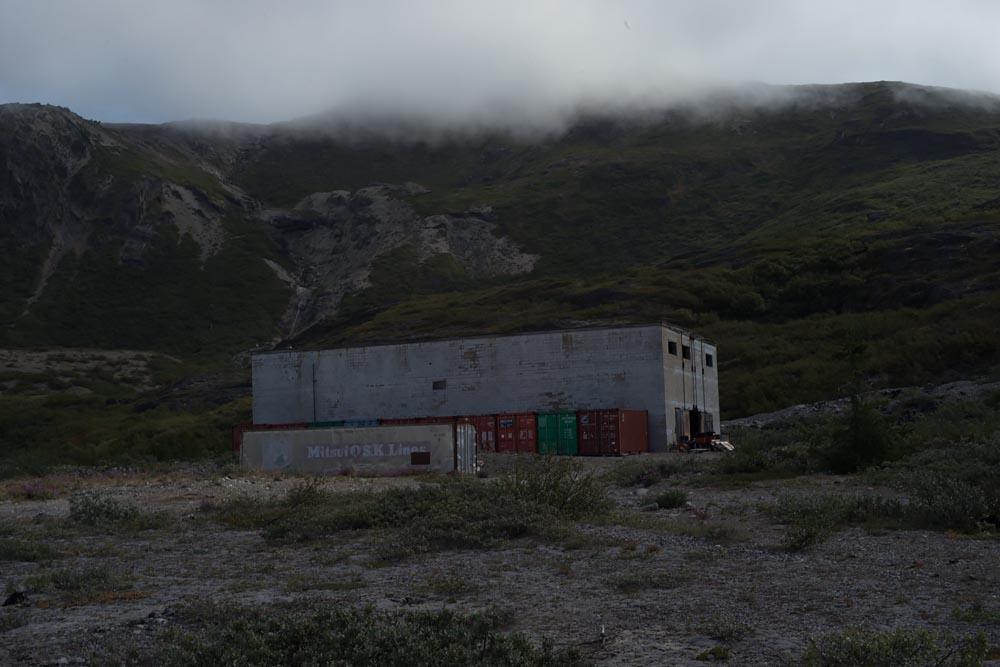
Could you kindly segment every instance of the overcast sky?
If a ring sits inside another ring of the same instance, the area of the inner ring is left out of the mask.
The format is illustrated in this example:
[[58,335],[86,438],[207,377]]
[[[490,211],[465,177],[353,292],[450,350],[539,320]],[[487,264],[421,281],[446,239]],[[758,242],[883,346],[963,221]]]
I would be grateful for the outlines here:
[[543,121],[582,104],[650,104],[685,99],[708,87],[730,82],[813,83],[889,80],[1000,92],[1000,1],[989,0],[355,0],[0,0],[0,102],[43,102],[67,106],[86,117],[109,121],[155,122],[194,118],[271,122],[343,107],[457,120]]

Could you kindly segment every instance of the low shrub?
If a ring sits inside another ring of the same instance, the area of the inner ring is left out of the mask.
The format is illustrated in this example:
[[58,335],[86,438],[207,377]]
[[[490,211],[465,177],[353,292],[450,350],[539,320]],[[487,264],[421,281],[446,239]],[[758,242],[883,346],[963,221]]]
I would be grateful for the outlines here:
[[720,646],[715,646],[702,651],[695,656],[695,659],[699,661],[720,661],[729,660],[733,654],[729,648]]
[[957,621],[965,623],[984,625],[993,625],[1000,626],[1000,607],[989,608],[981,601],[977,600],[968,606],[963,608],[955,608],[952,613],[952,618]]
[[701,631],[709,638],[729,644],[740,641],[754,632],[756,628],[752,624],[730,612],[715,615],[702,624]]
[[634,595],[646,590],[664,590],[676,588],[684,584],[684,579],[680,576],[660,572],[656,573],[627,573],[614,575],[605,580],[605,585],[622,594],[629,595]]
[[280,498],[265,500],[238,497],[225,501],[219,511],[220,520],[233,527],[261,529],[267,539],[287,541],[311,540],[347,531],[376,530],[380,539],[375,551],[380,560],[393,561],[415,554],[438,550],[494,547],[506,540],[532,536],[559,537],[566,532],[561,520],[600,515],[611,507],[602,488],[594,476],[580,474],[575,467],[562,463],[542,462],[500,477],[494,482],[460,479],[420,487],[361,493],[333,493],[321,490],[316,482],[302,482]]
[[835,433],[832,443],[825,453],[828,467],[834,472],[842,474],[855,472],[897,457],[896,436],[891,427],[878,411],[855,394],[851,398],[846,424]]
[[929,630],[900,628],[884,631],[849,628],[842,631],[811,639],[802,659],[803,667],[978,667],[982,665],[988,649],[985,637],[981,634],[975,637],[960,639],[948,636],[941,636]]
[[105,566],[87,568],[65,568],[41,570],[25,579],[27,589],[39,592],[71,594],[75,597],[90,597],[104,592],[125,590],[133,585],[132,577]]
[[246,667],[270,667],[274,665],[365,665],[371,667],[413,666],[488,667],[579,667],[589,664],[573,649],[553,649],[550,645],[535,646],[522,635],[502,633],[510,618],[497,610],[467,617],[451,611],[407,613],[336,607],[322,601],[298,601],[293,605],[240,607],[230,604],[203,603],[180,608],[175,612],[176,626],[159,632],[152,641],[111,647],[95,661],[110,664],[155,664],[167,667],[212,667],[237,664]]
[[0,561],[34,562],[55,557],[56,553],[49,545],[41,542],[21,539],[0,537]]
[[872,481],[888,484],[909,496],[908,518],[914,527],[975,532],[1000,530],[1000,437],[994,435],[988,438],[925,449],[870,474]]
[[684,491],[677,489],[668,489],[658,494],[655,499],[657,506],[662,509],[671,509],[683,506],[687,501],[687,495]]
[[664,529],[675,534],[706,540],[716,544],[728,544],[745,541],[748,537],[738,522],[728,518],[713,519],[677,520],[668,522],[664,525]]
[[641,458],[631,458],[617,462],[613,469],[607,473],[608,478],[620,487],[640,486],[648,488],[676,474],[696,472],[703,470],[705,466],[704,462],[696,456],[679,456],[652,460]]
[[80,494],[70,498],[69,520],[73,523],[100,528],[117,532],[138,531],[162,528],[170,523],[169,516],[161,512],[146,512],[131,503],[106,496],[91,494]]
[[28,501],[47,500],[57,497],[60,493],[61,489],[41,479],[34,479],[20,482],[8,485],[6,489],[6,494],[8,498],[15,500],[24,500]]
[[603,486],[594,474],[584,471],[574,462],[553,457],[541,457],[514,469],[496,480],[496,492],[509,501],[545,506],[555,511],[558,515],[571,518],[578,518],[604,512],[611,507]]
[[783,549],[793,552],[807,550],[824,541],[837,530],[846,526],[874,521],[886,522],[903,520],[905,513],[905,506],[897,500],[871,495],[838,496],[834,495],[782,495],[772,504],[763,506],[762,510],[780,522],[790,526],[782,544]]

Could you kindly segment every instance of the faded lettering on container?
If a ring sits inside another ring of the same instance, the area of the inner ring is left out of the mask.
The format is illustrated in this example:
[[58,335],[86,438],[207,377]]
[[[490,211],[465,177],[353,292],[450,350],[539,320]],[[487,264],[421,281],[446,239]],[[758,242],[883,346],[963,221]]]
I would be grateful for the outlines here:
[[415,452],[430,452],[429,445],[425,443],[370,443],[364,444],[345,445],[340,447],[325,445],[305,446],[307,459],[362,457],[378,457],[407,456]]

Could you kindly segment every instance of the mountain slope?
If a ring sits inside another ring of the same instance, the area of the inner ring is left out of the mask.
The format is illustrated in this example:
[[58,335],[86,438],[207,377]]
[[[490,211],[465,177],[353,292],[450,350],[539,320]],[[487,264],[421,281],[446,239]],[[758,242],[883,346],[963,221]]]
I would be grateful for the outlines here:
[[[51,107],[0,106],[0,243],[7,261],[0,269],[2,344],[125,347],[173,352],[207,361],[287,338],[295,347],[563,326],[586,322],[668,319],[714,338],[719,345],[724,410],[730,417],[838,395],[858,374],[880,387],[1000,374],[995,332],[1000,306],[1000,106],[992,97],[890,83],[776,89],[765,104],[719,99],[695,109],[676,109],[627,117],[583,116],[563,133],[529,140],[497,135],[413,135],[404,141],[303,123],[266,126],[227,125],[103,126]],[[843,353],[860,341],[868,346],[861,358]]]

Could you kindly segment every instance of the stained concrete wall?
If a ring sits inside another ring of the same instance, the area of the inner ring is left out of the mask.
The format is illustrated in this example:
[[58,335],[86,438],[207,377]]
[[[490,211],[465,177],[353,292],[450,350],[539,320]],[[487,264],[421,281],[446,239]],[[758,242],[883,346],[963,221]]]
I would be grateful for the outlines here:
[[[713,412],[718,425],[718,398],[716,368],[704,366],[704,353],[715,353],[715,348],[674,329],[658,325],[574,330],[328,350],[315,352],[277,352],[253,356],[254,423],[275,423],[487,414],[506,411],[531,412],[621,407],[648,410],[650,443],[652,450],[661,452],[674,443],[675,408],[693,406]],[[681,342],[691,347],[691,360],[681,359]],[[668,354],[667,340],[678,341],[678,355]]]

